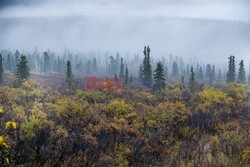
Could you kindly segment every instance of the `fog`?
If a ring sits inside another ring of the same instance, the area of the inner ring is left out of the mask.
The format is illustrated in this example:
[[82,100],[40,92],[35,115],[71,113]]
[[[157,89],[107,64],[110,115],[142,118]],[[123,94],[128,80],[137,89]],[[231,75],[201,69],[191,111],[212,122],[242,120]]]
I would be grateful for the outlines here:
[[112,52],[119,51],[123,56],[129,53],[132,55],[136,53],[142,54],[143,45],[150,45],[153,56],[158,57],[171,54],[175,56],[190,57],[196,57],[203,61],[208,61],[212,63],[225,62],[227,57],[232,54],[235,55],[237,60],[243,59],[248,62],[250,61],[250,3],[245,0],[160,0],[131,0],[125,2],[121,0],[91,1],[78,0],[70,1],[34,1],[17,0],[15,1],[4,1],[0,3],[0,50],[5,49],[26,51],[33,50],[36,46],[40,52],[49,49],[57,52],[61,52],[65,46],[77,52],[95,50],[108,50]]

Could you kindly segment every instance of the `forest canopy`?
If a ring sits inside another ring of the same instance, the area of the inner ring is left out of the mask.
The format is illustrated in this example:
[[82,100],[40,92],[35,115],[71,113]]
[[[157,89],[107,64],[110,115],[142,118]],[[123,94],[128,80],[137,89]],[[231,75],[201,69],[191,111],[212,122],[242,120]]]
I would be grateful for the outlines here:
[[[243,59],[236,70],[235,56],[229,56],[227,72],[223,73],[212,64],[202,65],[198,63],[195,66],[179,58],[173,58],[173,60],[161,60],[152,62],[151,50],[148,46],[143,49],[144,58],[124,59],[117,54],[116,59],[112,56],[108,57],[106,66],[95,57],[91,60],[85,61],[77,56],[67,55],[58,57],[48,52],[44,52],[42,56],[35,52],[33,56],[27,56],[16,51],[15,54],[6,51],[1,53],[0,70],[0,162],[1,166],[153,166],[247,166],[250,162],[250,123],[249,119],[250,107],[250,91]],[[87,82],[81,77],[91,75],[99,75],[100,78],[124,79],[123,89],[87,89]],[[139,88],[128,87],[132,83],[136,85],[142,84]],[[162,87],[156,87],[158,83]]]

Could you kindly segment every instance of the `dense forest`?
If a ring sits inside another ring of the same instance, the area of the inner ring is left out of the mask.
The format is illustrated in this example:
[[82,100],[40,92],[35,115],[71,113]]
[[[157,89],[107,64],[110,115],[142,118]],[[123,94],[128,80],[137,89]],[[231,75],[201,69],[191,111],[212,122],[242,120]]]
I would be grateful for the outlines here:
[[[36,48],[33,52],[25,52],[2,50],[0,56],[0,166],[6,167],[11,166],[44,166],[48,167],[87,166],[105,167],[110,166],[140,166],[219,167],[223,166],[227,167],[246,167],[250,165],[250,76],[246,69],[244,60],[239,60],[232,54],[223,66],[201,61],[195,58],[185,59],[171,55],[158,58],[151,56],[151,48],[146,45],[141,54],[120,56],[119,52],[113,55],[107,51],[103,53],[99,51],[86,53],[75,53],[67,49],[61,54],[57,54],[50,51],[39,53]],[[87,77],[95,77],[102,81],[100,86],[98,81],[91,83],[97,85],[97,89],[88,89]],[[117,85],[116,80],[121,79],[121,85]]]

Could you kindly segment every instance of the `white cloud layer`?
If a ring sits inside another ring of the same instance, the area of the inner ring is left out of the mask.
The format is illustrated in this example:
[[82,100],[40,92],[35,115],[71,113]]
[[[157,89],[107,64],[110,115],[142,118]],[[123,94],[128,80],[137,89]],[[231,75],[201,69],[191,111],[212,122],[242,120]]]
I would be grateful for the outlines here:
[[228,20],[245,21],[249,21],[250,13],[250,6],[248,0],[171,0],[173,1],[167,0],[163,1],[163,0],[158,1],[154,0],[141,1],[135,0],[126,1],[118,0],[109,0],[103,1],[83,0],[63,1],[59,0],[49,1],[36,1],[32,0],[30,5],[19,3],[18,5],[14,5],[4,8],[0,10],[0,17],[36,17],[59,16],[84,15],[115,15],[126,16],[130,15],[135,16],[164,16],[183,17],[200,18],[219,19]]

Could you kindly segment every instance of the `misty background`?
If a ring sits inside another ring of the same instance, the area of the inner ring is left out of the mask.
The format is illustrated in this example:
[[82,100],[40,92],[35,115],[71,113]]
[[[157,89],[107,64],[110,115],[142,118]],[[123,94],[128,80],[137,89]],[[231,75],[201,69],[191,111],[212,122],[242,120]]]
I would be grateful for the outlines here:
[[0,4],[0,50],[4,49],[26,51],[32,51],[36,47],[41,52],[48,49],[60,53],[67,47],[76,52],[95,51],[99,50],[104,51],[108,50],[109,52],[115,54],[118,50],[123,57],[139,53],[142,57],[142,52],[144,45],[150,45],[152,52],[152,56],[157,57],[168,56],[171,54],[175,56],[181,56],[184,58],[195,57],[203,61],[208,61],[215,64],[223,63],[224,65],[230,55],[235,55],[237,61],[244,59],[248,67],[250,60],[250,2],[246,0],[148,0],[129,0],[125,2],[121,0],[82,0],[64,1],[54,0],[50,1],[32,0],[2,0]]

